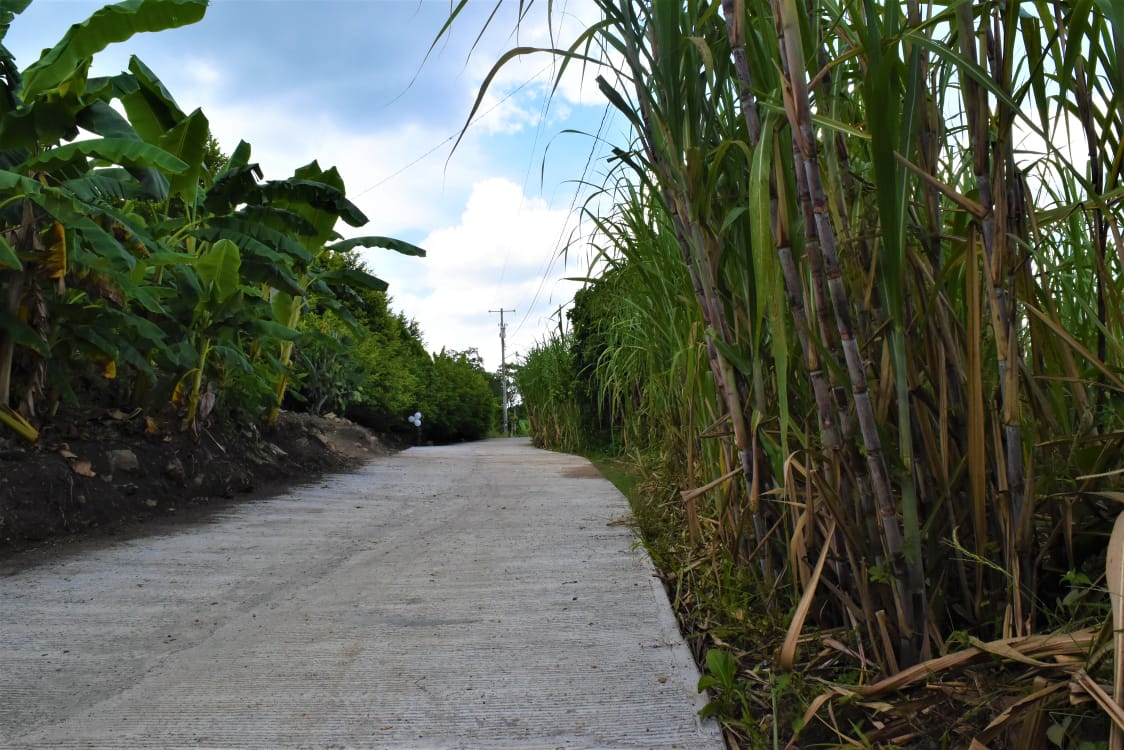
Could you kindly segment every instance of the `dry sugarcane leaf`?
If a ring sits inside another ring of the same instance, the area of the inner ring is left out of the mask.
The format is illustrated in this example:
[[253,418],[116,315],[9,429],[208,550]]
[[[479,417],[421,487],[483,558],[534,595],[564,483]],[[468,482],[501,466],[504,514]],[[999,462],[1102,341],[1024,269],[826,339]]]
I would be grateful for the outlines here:
[[[868,686],[858,686],[853,690],[861,696],[870,697],[889,691],[895,691],[949,669],[971,662],[985,652],[975,645],[963,650],[922,662]],[[1039,659],[1044,659],[1060,654],[1083,654],[1097,636],[1091,629],[1073,632],[1005,639],[1001,641],[1024,655],[1032,654]],[[1065,664],[1047,665],[1056,668],[1064,668]],[[992,646],[999,642],[994,641],[987,644]]]
[[969,639],[970,644],[986,652],[1004,659],[1009,659],[1032,667],[1049,668],[1057,665],[1040,661],[1025,655],[1007,643],[1000,641],[987,643],[973,637]]
[[1119,736],[1124,736],[1124,708],[1118,705],[1103,687],[1082,670],[1077,673],[1073,678],[1093,699],[1107,714],[1113,725],[1113,733],[1110,742],[1110,750],[1115,750],[1116,746],[1113,741]]
[[[809,554],[808,544],[810,539],[806,529],[808,523],[808,513],[806,509],[798,514],[790,535],[789,549],[790,563],[798,575],[801,587],[808,588],[811,576],[811,569],[807,561]],[[828,540],[824,540],[826,545]]]
[[[1113,696],[1114,705],[1119,709],[1124,703],[1124,513],[1120,513],[1116,519],[1107,550],[1106,575],[1112,613],[1114,663]],[[1110,740],[1110,750],[1124,750],[1124,731],[1118,726],[1114,726]]]
[[982,739],[990,742],[996,735],[1016,714],[1022,708],[1043,700],[1057,692],[1069,689],[1069,681],[1060,681],[1026,695],[1014,703],[992,720],[982,732]]
[[25,440],[32,443],[37,442],[39,435],[38,430],[20,414],[6,405],[0,404],[0,424],[5,424],[13,430]]
[[125,412],[116,408],[108,410],[107,415],[115,420],[120,421],[131,419],[141,413],[142,409],[138,407],[129,412]]
[[[802,718],[800,725],[802,727],[806,727],[824,704],[832,698],[843,693],[836,690],[832,689],[817,696],[809,705]],[[785,750],[792,750],[797,747],[796,742],[799,735],[799,729],[793,735],[785,747]]]
[[791,621],[781,648],[779,664],[783,670],[791,670],[794,664],[798,642],[805,620],[813,602],[818,582],[821,576],[830,548],[829,540],[834,533],[836,523],[833,519],[825,536],[825,541],[815,568],[805,589]]
[[869,697],[888,692],[899,690],[906,686],[923,680],[947,669],[971,662],[982,652],[976,648],[970,648],[925,661],[901,671],[882,680],[867,686],[859,686],[855,688],[855,692],[865,697]]
[[1063,341],[1106,377],[1113,385],[1124,391],[1124,381],[1118,376],[1090,351],[1079,342],[1057,322],[1030,304],[1026,304],[1025,309],[1039,319],[1048,327]]
[[900,670],[887,624],[887,619],[885,610],[881,609],[875,613],[875,618],[882,643],[887,666],[890,674],[896,674]]
[[684,501],[687,501],[698,497],[734,477],[742,471],[740,464],[739,466],[724,475],[706,484],[701,487],[690,490],[682,491],[681,495]]
[[1098,473],[1083,475],[1074,478],[1077,481],[1084,481],[1101,478],[1116,476],[1124,474],[1124,468],[1115,469]]

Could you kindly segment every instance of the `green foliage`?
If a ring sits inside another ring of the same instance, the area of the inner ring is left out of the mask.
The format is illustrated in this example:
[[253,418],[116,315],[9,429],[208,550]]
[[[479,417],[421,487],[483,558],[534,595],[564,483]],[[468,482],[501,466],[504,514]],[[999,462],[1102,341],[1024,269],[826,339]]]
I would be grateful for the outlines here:
[[309,314],[301,320],[301,333],[294,350],[294,371],[288,395],[302,403],[309,412],[315,414],[333,413],[343,415],[364,396],[363,387],[369,374],[362,357],[355,354],[356,340],[347,328],[333,321],[329,313],[323,316]]
[[575,394],[578,384],[574,370],[569,335],[560,335],[534,345],[516,372],[516,384],[524,400],[531,437],[536,445],[557,450],[581,452],[584,444],[581,428],[582,418]]
[[499,404],[492,392],[489,375],[484,371],[475,349],[461,352],[443,350],[433,357],[433,366],[420,409],[423,415],[423,433],[428,440],[441,443],[480,439],[496,429]]
[[[804,627],[851,633],[863,669],[882,675],[936,653],[929,639],[960,630],[985,640],[1088,627],[1104,619],[1105,594],[1064,574],[1074,570],[1095,581],[1104,569],[1106,528],[1119,511],[1124,419],[1124,254],[1120,248],[1124,68],[1117,53],[1121,14],[1113,3],[841,3],[784,1],[635,3],[598,0],[602,19],[561,56],[565,63],[607,49],[599,90],[633,129],[618,143],[603,193],[613,208],[590,214],[598,256],[588,288],[576,299],[571,327],[536,347],[522,367],[520,384],[538,443],[574,451],[597,439],[593,413],[610,419],[619,446],[665,476],[676,512],[675,545],[697,550],[699,565],[743,574],[709,583],[745,587],[776,610],[794,610],[806,586],[815,594]],[[1010,716],[1008,744],[1077,744],[1072,733],[1044,735],[1034,715],[1063,699],[1047,695]],[[814,589],[808,569],[821,548],[832,552]],[[735,700],[721,712],[728,727],[743,719]],[[1086,667],[1107,679],[1104,663],[1093,656]],[[942,742],[967,745],[972,737],[947,737]],[[923,720],[920,709],[896,727]],[[503,56],[492,74],[520,53]]]
[[[410,440],[414,439],[414,430],[405,419],[423,403],[425,388],[431,377],[432,361],[425,349],[416,325],[389,310],[389,299],[385,293],[367,289],[344,301],[351,318],[347,323],[328,309],[310,313],[301,320],[303,336],[296,346],[295,397],[314,408],[321,402],[329,408],[379,432],[397,433]],[[354,257],[341,256],[338,261],[348,266],[357,263]]]
[[[367,407],[404,413],[421,399],[432,366],[414,327],[389,315],[369,342],[356,318],[367,315],[363,297],[387,286],[354,260],[353,247],[381,247],[417,257],[425,252],[409,243],[378,236],[340,240],[335,224],[364,225],[367,219],[348,198],[337,170],[311,162],[286,179],[266,181],[243,141],[228,158],[212,136],[202,111],[185,114],[154,72],[134,57],[125,72],[108,78],[88,78],[93,54],[138,32],[172,28],[201,19],[207,4],[199,0],[126,0],[93,13],[21,74],[7,50],[0,46],[0,183],[0,407],[8,426],[33,438],[32,420],[51,410],[60,397],[80,404],[92,398],[111,398],[180,417],[184,428],[198,429],[216,408],[244,419],[273,421],[293,376],[303,382],[302,399],[313,408],[343,410],[367,397]],[[27,3],[5,5],[3,29]],[[317,315],[302,327],[301,317],[311,309]],[[15,401],[22,417],[7,407]]]

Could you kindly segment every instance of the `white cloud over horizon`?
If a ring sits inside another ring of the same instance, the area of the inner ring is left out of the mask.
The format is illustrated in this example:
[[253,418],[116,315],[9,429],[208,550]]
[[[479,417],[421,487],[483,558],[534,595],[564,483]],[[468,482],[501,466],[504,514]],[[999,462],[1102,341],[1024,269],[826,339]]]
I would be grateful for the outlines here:
[[[419,263],[424,267],[419,283],[406,280],[392,286],[390,292],[397,303],[414,311],[411,316],[419,323],[432,350],[477,348],[492,371],[500,365],[499,316],[488,311],[503,309],[516,311],[505,316],[509,361],[513,361],[516,352],[524,355],[543,334],[542,324],[578,287],[561,279],[567,274],[565,259],[560,256],[560,247],[573,230],[574,215],[566,209],[552,209],[543,199],[526,196],[521,186],[505,178],[491,178],[476,182],[456,225],[437,228],[420,242],[430,255]],[[380,264],[377,260],[370,263],[378,273]]]

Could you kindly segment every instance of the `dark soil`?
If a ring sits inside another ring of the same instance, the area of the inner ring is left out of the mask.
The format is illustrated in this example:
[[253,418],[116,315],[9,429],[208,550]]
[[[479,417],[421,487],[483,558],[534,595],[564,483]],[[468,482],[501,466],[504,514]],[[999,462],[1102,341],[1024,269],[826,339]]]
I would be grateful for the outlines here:
[[368,430],[346,420],[284,412],[273,429],[213,425],[196,435],[171,427],[162,427],[140,413],[126,414],[112,409],[92,416],[57,419],[42,429],[39,441],[33,446],[0,428],[0,557],[29,547],[156,523],[187,521],[214,508],[278,493],[292,486],[309,482],[327,472],[348,470],[371,457],[388,454],[392,450]]

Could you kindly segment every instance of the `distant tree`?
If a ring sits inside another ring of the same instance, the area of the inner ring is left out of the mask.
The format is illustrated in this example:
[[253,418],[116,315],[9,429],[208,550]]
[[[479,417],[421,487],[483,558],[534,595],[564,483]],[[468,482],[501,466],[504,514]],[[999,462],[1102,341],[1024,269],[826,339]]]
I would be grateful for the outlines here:
[[[418,323],[391,309],[392,298],[383,290],[358,289],[340,300],[352,319],[347,323],[328,309],[315,309],[301,321],[302,337],[298,344],[295,371],[296,391],[292,396],[312,410],[334,411],[378,432],[412,434],[414,429],[407,421],[408,415],[421,408],[433,369],[433,362],[425,347]],[[364,265],[355,252],[338,253],[333,260],[338,270],[363,269]]]
[[427,440],[443,443],[480,439],[496,428],[498,404],[491,388],[489,375],[483,370],[482,361],[476,349],[459,352],[444,350],[433,357],[433,368],[423,407],[423,433]]

